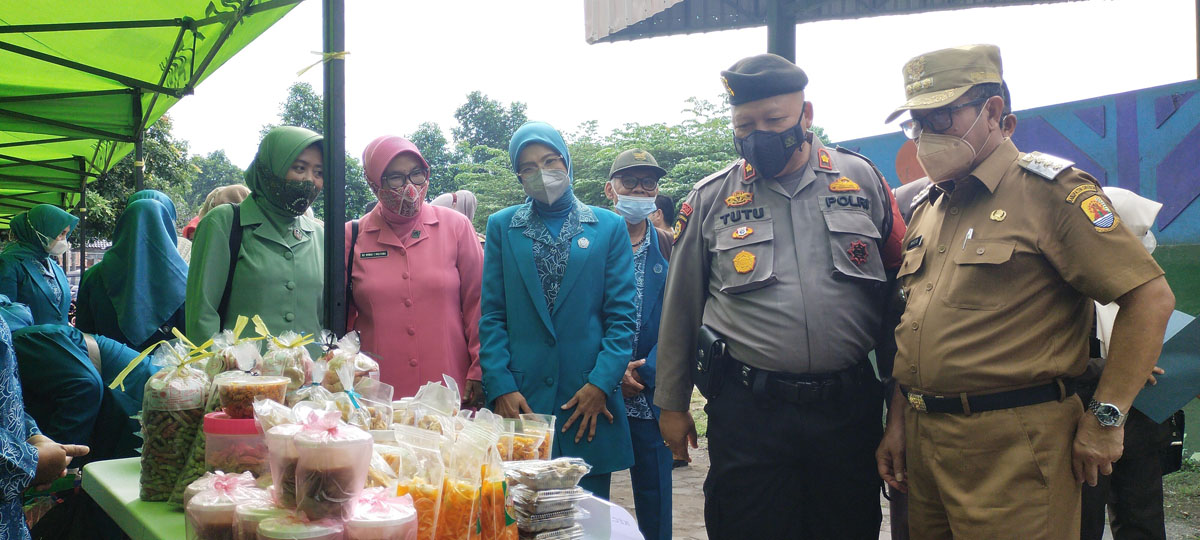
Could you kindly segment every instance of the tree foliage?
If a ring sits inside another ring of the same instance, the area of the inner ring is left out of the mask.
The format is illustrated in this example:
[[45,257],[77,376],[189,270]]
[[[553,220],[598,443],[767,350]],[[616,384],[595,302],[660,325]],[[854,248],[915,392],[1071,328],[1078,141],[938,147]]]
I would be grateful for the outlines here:
[[[192,181],[196,174],[188,157],[188,142],[173,137],[171,119],[165,115],[145,131],[143,143],[144,161],[144,189],[156,189],[168,195],[175,202],[177,217],[177,226],[182,228],[195,214],[199,206],[191,202]],[[128,196],[136,191],[134,175],[134,155],[132,151],[98,180],[88,185],[86,194],[87,208],[85,228],[88,239],[111,239],[117,219],[124,210]]]
[[190,162],[194,175],[187,201],[198,210],[202,206],[205,199],[212,190],[221,186],[244,183],[244,171],[231,162],[223,150],[215,150],[206,156],[200,155],[191,156]]
[[476,163],[481,164],[491,159],[491,153],[474,150],[480,146],[507,151],[509,141],[515,130],[527,121],[526,104],[519,102],[511,102],[506,109],[501,102],[489,98],[480,91],[473,91],[467,95],[467,101],[456,110],[454,116],[459,125],[451,130],[456,146]]
[[[321,95],[315,91],[309,83],[299,82],[289,86],[287,98],[280,104],[279,123],[264,126],[260,132],[260,140],[273,128],[279,125],[286,125],[303,127],[322,134],[324,128],[323,103]],[[348,220],[364,214],[368,203],[376,200],[366,181],[364,169],[360,161],[347,151],[345,159],[345,215]],[[324,218],[324,197],[318,197],[312,208],[315,215],[320,219]]]
[[407,138],[413,142],[430,166],[430,186],[428,190],[429,197],[459,189],[455,179],[455,170],[453,166],[459,162],[460,158],[451,149],[439,125],[433,122],[424,122]]

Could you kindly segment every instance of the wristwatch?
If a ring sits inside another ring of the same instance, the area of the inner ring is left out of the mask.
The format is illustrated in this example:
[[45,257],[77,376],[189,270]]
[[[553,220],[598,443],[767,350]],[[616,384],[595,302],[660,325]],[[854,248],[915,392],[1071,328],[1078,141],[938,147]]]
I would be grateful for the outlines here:
[[1123,425],[1127,417],[1127,413],[1122,413],[1118,407],[1109,403],[1105,403],[1092,399],[1089,403],[1087,408],[1097,419],[1101,426],[1106,427],[1119,427]]

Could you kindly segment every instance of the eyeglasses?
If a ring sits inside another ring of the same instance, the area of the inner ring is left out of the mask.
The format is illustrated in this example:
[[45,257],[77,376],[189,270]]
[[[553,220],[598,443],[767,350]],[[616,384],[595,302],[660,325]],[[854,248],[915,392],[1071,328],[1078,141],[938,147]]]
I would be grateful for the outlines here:
[[556,155],[545,157],[539,164],[532,163],[528,163],[518,169],[518,174],[522,179],[530,177],[541,169],[566,168],[565,161],[562,156]]
[[613,176],[613,180],[618,180],[624,188],[630,190],[634,189],[640,184],[644,190],[651,191],[655,190],[658,186],[659,178],[653,175],[640,177],[629,175],[622,175],[618,176]]
[[917,139],[925,129],[935,133],[947,131],[953,124],[953,113],[960,109],[981,104],[987,101],[990,96],[969,101],[963,104],[935,109],[919,119],[914,118],[901,122],[900,127],[906,136],[911,139]]
[[429,180],[429,171],[425,169],[421,168],[413,170],[406,174],[400,172],[382,175],[381,180],[390,187],[396,188],[404,186],[407,182],[416,185],[423,185]]

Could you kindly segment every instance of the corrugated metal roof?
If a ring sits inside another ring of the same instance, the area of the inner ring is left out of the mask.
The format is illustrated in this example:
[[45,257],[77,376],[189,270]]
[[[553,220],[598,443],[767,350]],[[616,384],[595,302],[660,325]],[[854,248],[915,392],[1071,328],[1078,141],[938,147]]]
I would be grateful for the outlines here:
[[[590,44],[760,26],[765,25],[769,0],[585,0],[585,22],[586,40]],[[1076,0],[779,0],[795,13],[796,24],[824,20],[847,19],[982,7],[1057,3]]]

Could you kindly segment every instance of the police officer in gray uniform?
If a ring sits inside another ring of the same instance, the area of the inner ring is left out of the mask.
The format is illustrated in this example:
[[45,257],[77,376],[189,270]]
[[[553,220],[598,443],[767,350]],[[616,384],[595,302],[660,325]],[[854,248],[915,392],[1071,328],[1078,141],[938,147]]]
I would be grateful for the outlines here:
[[882,386],[867,356],[875,348],[884,373],[890,373],[892,323],[885,322],[883,305],[899,263],[904,226],[885,180],[868,160],[847,150],[826,148],[803,127],[814,111],[804,97],[807,75],[780,56],[765,54],[742,59],[721,75],[731,103],[736,148],[743,159],[696,183],[682,206],[675,225],[675,247],[667,281],[659,341],[657,405],[663,409],[660,424],[665,441],[678,451],[694,440],[695,432],[688,410],[694,380],[707,397],[710,470],[704,486],[706,527],[710,538],[775,538],[838,539],[877,538],[881,516],[873,453],[881,435]]

